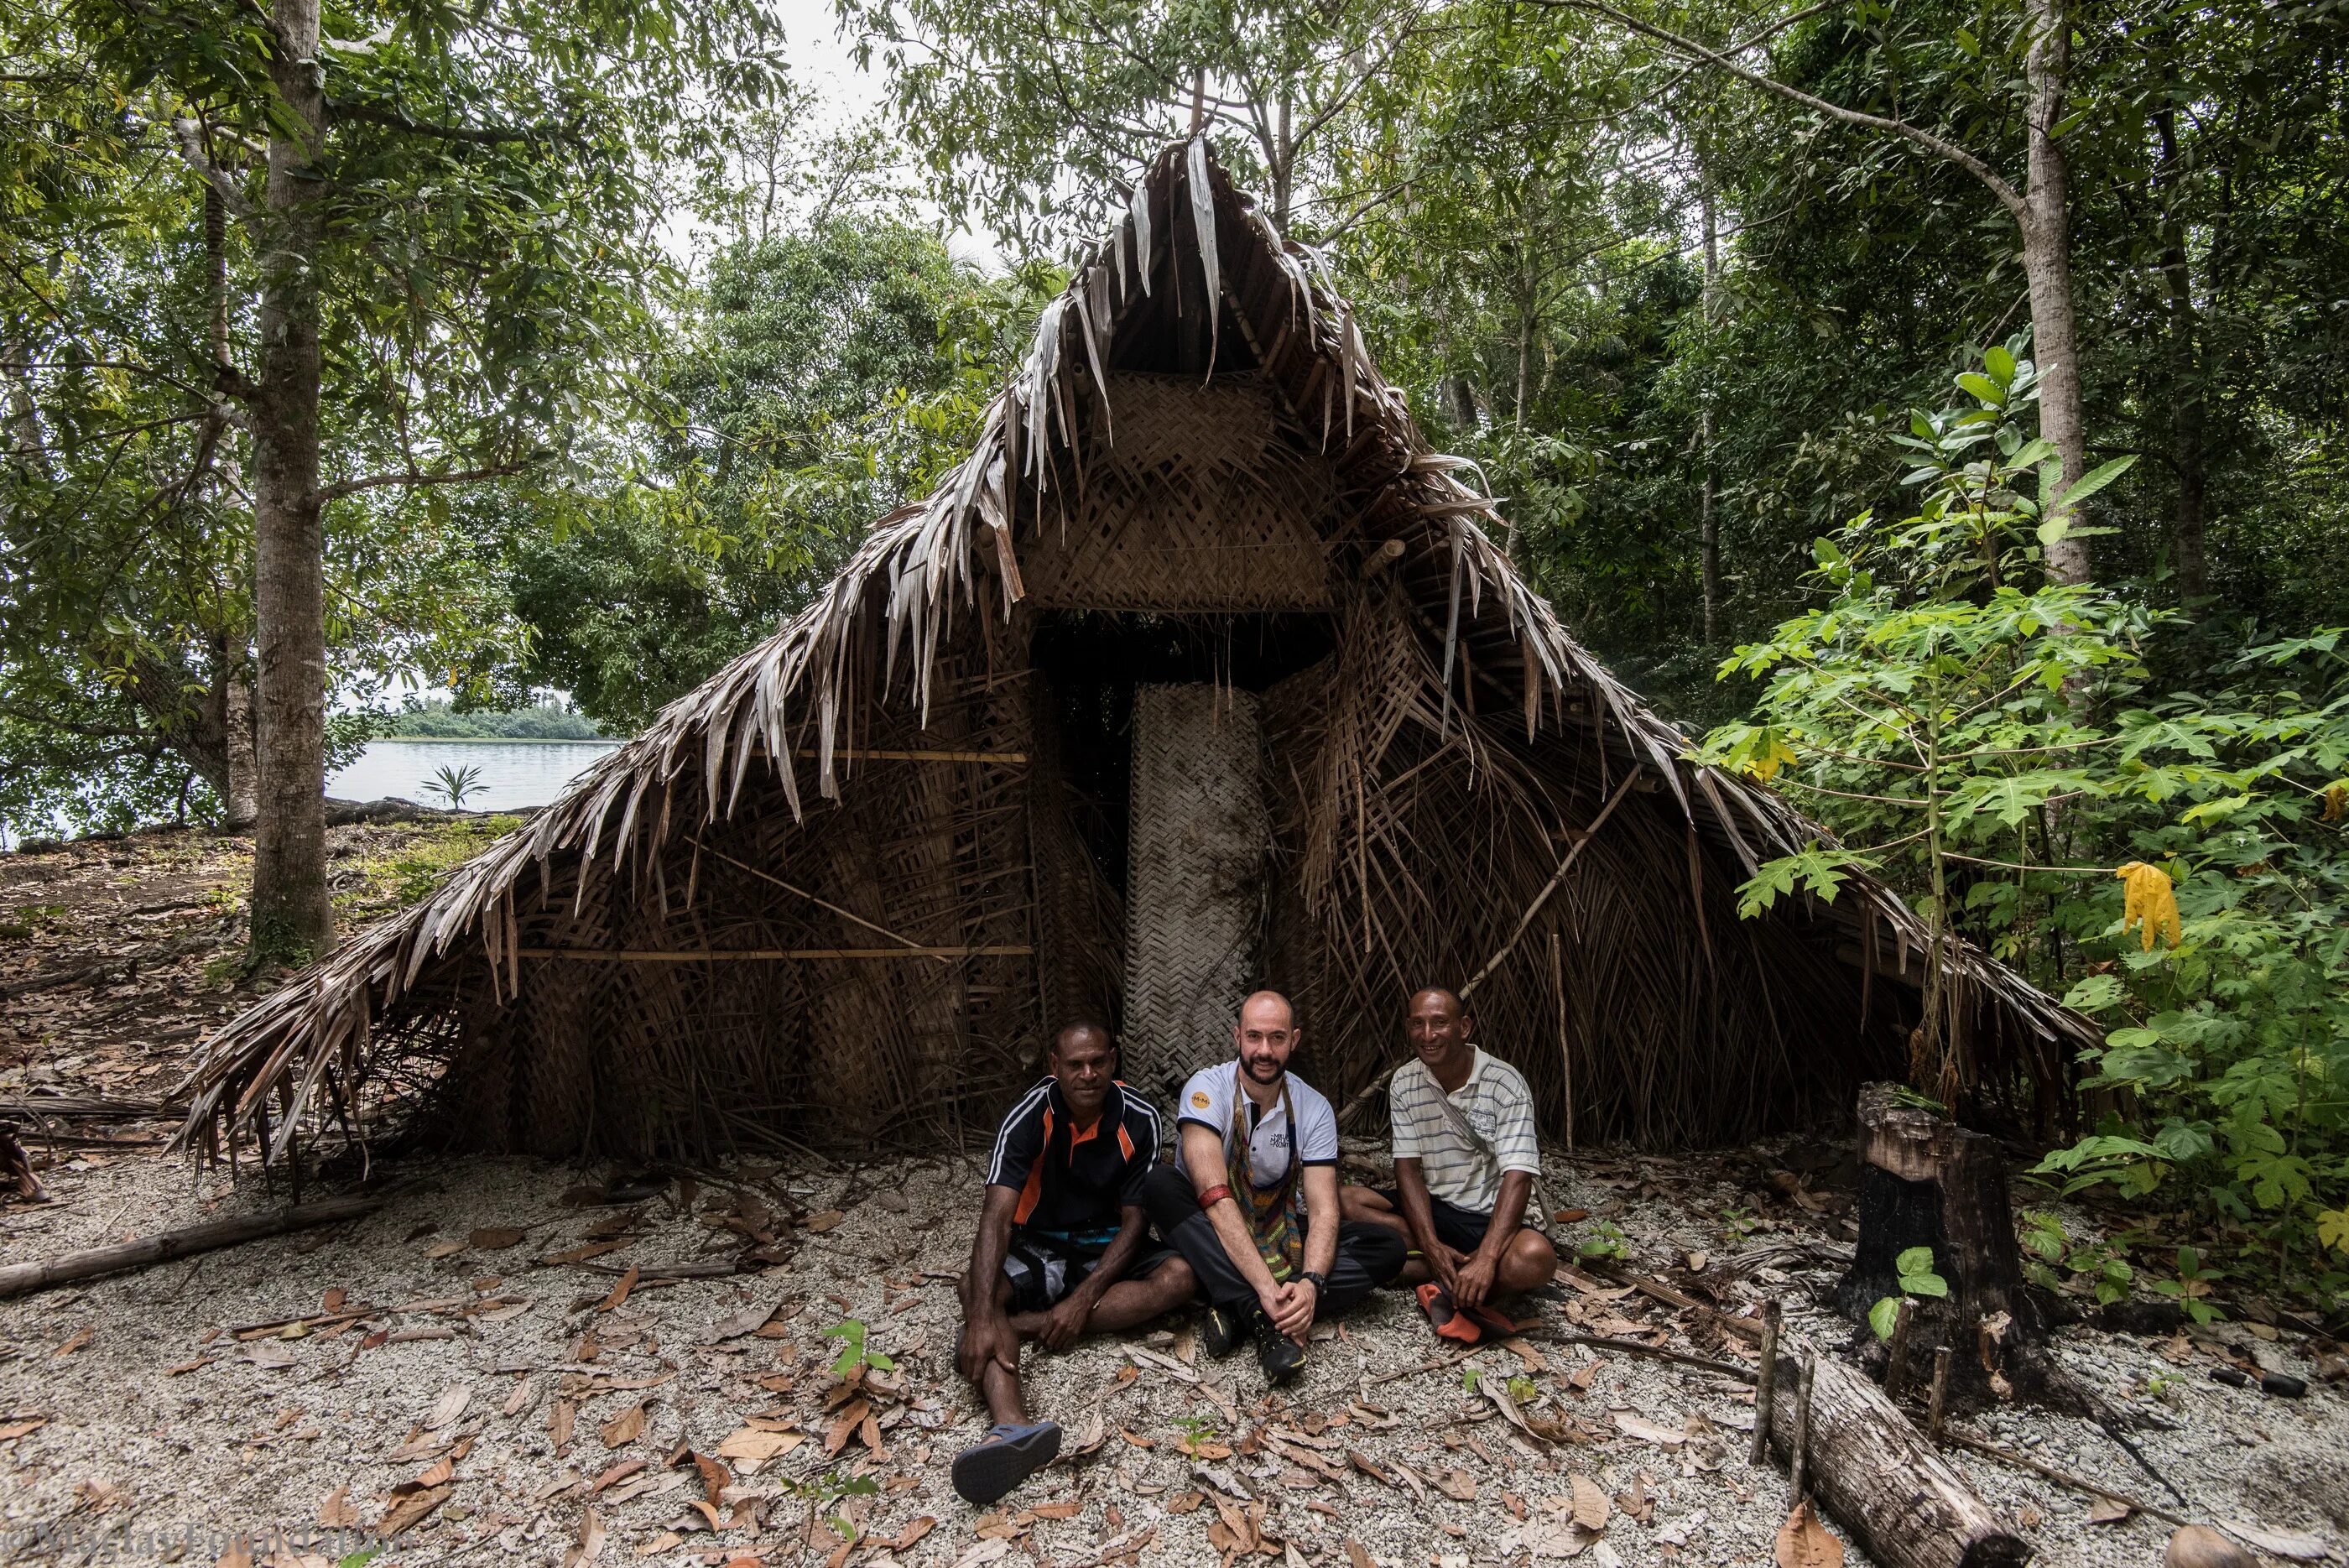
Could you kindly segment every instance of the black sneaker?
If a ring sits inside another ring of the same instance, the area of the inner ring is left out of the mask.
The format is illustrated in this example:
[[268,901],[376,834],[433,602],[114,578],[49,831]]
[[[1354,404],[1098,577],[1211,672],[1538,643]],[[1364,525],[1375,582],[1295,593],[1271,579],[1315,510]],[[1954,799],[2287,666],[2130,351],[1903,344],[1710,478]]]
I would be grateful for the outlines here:
[[992,1428],[983,1442],[963,1450],[953,1460],[950,1474],[956,1491],[975,1507],[992,1503],[1058,1456],[1062,1432],[1056,1423],[1047,1421],[1024,1426],[1001,1423]]
[[1307,1359],[1306,1348],[1296,1340],[1280,1333],[1260,1311],[1255,1315],[1253,1325],[1257,1358],[1269,1385],[1277,1386],[1290,1381],[1304,1366]]
[[1201,1344],[1210,1355],[1219,1358],[1228,1355],[1247,1335],[1249,1324],[1239,1313],[1229,1307],[1211,1302],[1203,1309],[1197,1327]]

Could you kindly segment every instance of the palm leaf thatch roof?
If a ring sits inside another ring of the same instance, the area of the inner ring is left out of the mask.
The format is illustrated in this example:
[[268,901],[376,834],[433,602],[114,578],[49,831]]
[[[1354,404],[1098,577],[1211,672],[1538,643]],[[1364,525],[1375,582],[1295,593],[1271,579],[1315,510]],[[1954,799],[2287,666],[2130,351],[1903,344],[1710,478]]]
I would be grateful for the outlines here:
[[[1134,186],[1125,216],[1042,314],[1029,357],[987,412],[976,448],[928,499],[883,518],[815,599],[413,908],[363,932],[206,1041],[191,1073],[183,1146],[255,1137],[271,1159],[316,1133],[363,1138],[389,1119],[481,1148],[655,1152],[946,1137],[989,1120],[1029,1072],[1048,1025],[1119,1005],[1123,893],[1088,827],[1118,809],[1089,796],[1080,736],[1108,647],[1205,647],[1209,678],[1237,685],[1247,646],[1305,648],[1254,683],[1267,738],[1268,876],[1255,977],[1297,995],[1316,1081],[1342,1096],[1373,1085],[1399,1053],[1395,1019],[1413,987],[1476,978],[1481,1037],[1532,1077],[1552,1129],[1658,1144],[1719,1139],[1845,1109],[1862,1077],[1898,1075],[1928,968],[1928,926],[1883,885],[1857,875],[1831,904],[1795,897],[1757,920],[1737,919],[1733,889],[1763,862],[1828,836],[1766,786],[1682,760],[1686,742],[1577,644],[1490,536],[1497,504],[1468,482],[1474,465],[1430,450],[1314,252],[1281,239],[1197,140],[1166,149]],[[1978,950],[1950,942],[1937,958],[1971,1077],[1992,1096],[2023,1080],[2055,1085],[2094,1030]]]

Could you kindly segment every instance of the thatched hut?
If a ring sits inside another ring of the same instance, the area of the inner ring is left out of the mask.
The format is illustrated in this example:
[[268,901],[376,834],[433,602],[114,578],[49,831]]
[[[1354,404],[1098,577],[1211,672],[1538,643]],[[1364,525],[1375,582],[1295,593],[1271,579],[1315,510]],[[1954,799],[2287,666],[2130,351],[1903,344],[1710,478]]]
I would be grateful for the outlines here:
[[[1925,970],[1926,927],[1886,888],[1856,877],[1831,906],[1801,898],[1741,921],[1733,891],[1762,861],[1822,835],[1767,788],[1681,760],[1685,742],[1578,646],[1489,536],[1497,504],[1467,483],[1472,466],[1430,451],[1312,253],[1279,238],[1197,141],[1166,150],[1141,179],[1123,220],[1042,315],[1030,358],[990,409],[976,450],[928,500],[884,518],[817,599],[415,908],[368,930],[210,1039],[192,1075],[189,1140],[252,1131],[274,1156],[306,1131],[402,1124],[477,1150],[699,1155],[781,1144],[859,1146],[952,1137],[991,1124],[1058,1022],[1093,1013],[1120,1029],[1129,1078],[1154,1088],[1225,1050],[1236,1000],[1259,983],[1298,999],[1309,1074],[1343,1102],[1398,1059],[1401,1004],[1414,986],[1475,977],[1482,1041],[1527,1073],[1553,1131],[1656,1145],[1719,1141],[1847,1111],[1862,1079],[1899,1074]],[[2086,1026],[1983,956],[1949,953],[1962,1044],[1984,1082],[2056,1081]]]

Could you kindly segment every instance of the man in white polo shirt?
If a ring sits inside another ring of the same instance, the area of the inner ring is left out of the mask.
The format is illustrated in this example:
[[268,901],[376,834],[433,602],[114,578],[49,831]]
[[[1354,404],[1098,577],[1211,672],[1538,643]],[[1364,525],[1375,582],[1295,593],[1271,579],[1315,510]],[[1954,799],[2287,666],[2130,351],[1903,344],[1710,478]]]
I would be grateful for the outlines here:
[[1421,1304],[1444,1336],[1475,1344],[1485,1331],[1479,1319],[1503,1333],[1511,1325],[1489,1308],[1493,1297],[1536,1289],[1554,1277],[1558,1259],[1548,1239],[1526,1222],[1528,1201],[1540,1169],[1531,1093],[1521,1073],[1472,1044],[1473,1019],[1454,992],[1429,987],[1415,993],[1407,1006],[1407,1035],[1416,1056],[1395,1070],[1390,1084],[1395,1185],[1381,1190],[1350,1186],[1343,1193],[1348,1219],[1387,1226],[1409,1237],[1413,1251],[1399,1279],[1417,1288]]
[[1403,1237],[1383,1226],[1344,1220],[1336,1172],[1339,1146],[1335,1112],[1323,1096],[1286,1070],[1299,1036],[1289,1002],[1277,992],[1260,992],[1246,999],[1234,1033],[1237,1059],[1200,1070],[1184,1085],[1178,1104],[1177,1164],[1157,1168],[1144,1184],[1145,1202],[1160,1236],[1184,1254],[1208,1302],[1201,1335],[1211,1354],[1222,1355],[1250,1336],[1269,1381],[1282,1384],[1303,1367],[1309,1328],[1317,1318],[1342,1311],[1394,1276],[1403,1262]]

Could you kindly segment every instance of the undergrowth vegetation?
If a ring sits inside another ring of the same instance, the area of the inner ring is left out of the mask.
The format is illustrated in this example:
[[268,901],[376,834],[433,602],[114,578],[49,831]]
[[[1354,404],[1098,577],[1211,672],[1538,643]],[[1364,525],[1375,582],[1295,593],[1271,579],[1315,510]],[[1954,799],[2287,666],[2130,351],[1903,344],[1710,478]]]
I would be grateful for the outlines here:
[[394,842],[367,842],[336,861],[333,876],[337,921],[353,928],[423,901],[450,872],[485,849],[497,838],[523,825],[522,816],[499,815],[423,823]]
[[[1698,754],[1776,783],[1838,836],[1765,866],[1740,892],[1748,915],[1792,895],[1830,899],[1852,869],[1881,872],[1915,902],[1940,940],[1971,940],[2106,1026],[2106,1046],[2086,1066],[2078,1126],[2032,1173],[2056,1194],[2106,1196],[2133,1205],[2111,1255],[2085,1261],[2044,1243],[2040,1268],[2099,1293],[2128,1277],[2122,1253],[2137,1247],[2164,1272],[2155,1286],[2203,1312],[2216,1277],[2331,1298],[2349,1288],[2349,633],[2337,627],[2287,639],[2156,608],[2118,591],[2045,582],[2040,555],[2065,526],[2030,498],[2056,493],[2044,441],[2026,441],[2016,418],[2034,394],[2030,363],[1996,348],[1951,411],[1912,418],[1917,513],[1889,527],[1865,514],[1815,550],[1820,603],[1723,660],[1720,674],[1764,681],[1751,719],[1713,730]],[[2020,1085],[1979,1082],[1949,1025],[1957,1002],[1930,993],[1910,1062],[1915,1086],[1954,1104],[2009,1102]],[[2187,663],[2225,672],[2202,691],[2177,691],[2164,672]],[[2223,1263],[2174,1244],[2181,1227],[2220,1239]],[[2084,477],[2067,500],[2091,493],[2121,471],[2116,463]]]

